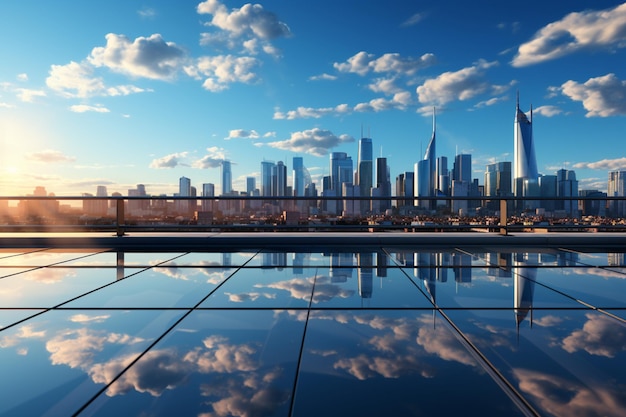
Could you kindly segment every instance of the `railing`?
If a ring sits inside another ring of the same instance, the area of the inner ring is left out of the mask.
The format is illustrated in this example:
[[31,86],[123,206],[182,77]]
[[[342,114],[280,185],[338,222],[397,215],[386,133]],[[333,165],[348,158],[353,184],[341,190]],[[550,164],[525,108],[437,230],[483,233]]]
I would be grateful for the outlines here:
[[[233,195],[212,197],[124,196],[112,197],[58,196],[14,196],[0,197],[0,232],[113,232],[119,237],[130,231],[152,232],[221,231],[419,231],[479,231],[505,234],[514,231],[626,231],[626,223],[623,218],[610,218],[602,214],[626,211],[626,197],[445,197],[409,198],[402,196],[380,197],[266,197]],[[480,214],[461,216],[449,213],[451,209],[465,206],[470,202],[479,207]],[[575,214],[557,210],[543,215],[541,209],[535,212],[524,207],[559,206],[575,207]],[[579,205],[591,204],[602,213],[583,217],[577,214]],[[366,206],[375,207],[374,213],[361,214],[360,206],[364,200]],[[381,205],[393,207],[383,213],[379,213]],[[422,207],[405,204],[418,201]],[[71,206],[79,201],[80,207]],[[433,210],[422,208],[431,205]]]

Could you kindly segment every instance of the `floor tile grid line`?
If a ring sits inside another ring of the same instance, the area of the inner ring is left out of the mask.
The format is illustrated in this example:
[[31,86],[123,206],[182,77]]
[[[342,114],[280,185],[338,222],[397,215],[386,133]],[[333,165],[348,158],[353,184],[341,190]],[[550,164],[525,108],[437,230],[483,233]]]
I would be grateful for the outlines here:
[[[13,265],[9,266],[0,266],[0,271],[2,267],[3,268],[18,268],[22,267],[27,268],[32,268],[26,270],[7,275],[3,276],[0,276],[0,279],[2,279],[13,276],[23,273],[29,272],[40,269],[59,267],[62,263],[71,261],[102,253],[108,252],[108,250],[105,251],[103,251],[90,254],[67,260],[57,262],[47,265],[39,265],[17,266]],[[36,251],[39,252],[41,251]]]
[[[383,248],[383,250],[389,258],[391,258],[392,262],[399,266],[401,271],[417,289],[422,295],[434,305],[429,297],[412,278],[412,274],[407,273],[406,268],[410,268],[405,265],[400,264],[390,253],[387,249]],[[412,267],[414,269],[415,267],[416,266]]]
[[306,340],[306,337],[310,314],[311,312],[316,283],[318,274],[316,270],[311,291],[311,295],[308,306],[307,311],[306,318],[304,326],[303,331],[295,372],[294,383],[293,385],[291,399],[288,416],[292,417],[294,408],[296,395],[300,372],[300,369],[302,361],[302,357]]
[[[585,301],[575,297],[555,288],[531,278],[527,277],[520,273],[512,272],[517,275],[523,279],[530,281],[542,287],[559,294],[565,297],[578,303],[587,308],[592,310],[597,311],[605,315],[626,324],[626,319],[622,318],[611,313],[605,310],[612,307],[606,308],[595,306]],[[485,264],[489,266],[498,267],[497,265],[489,263],[489,262],[483,259],[482,260]],[[533,306],[532,309],[536,309]]]
[[434,310],[438,312],[445,320],[450,327],[451,331],[460,342],[508,397],[513,401],[524,415],[534,417],[539,417],[540,415],[524,397],[500,372],[488,359],[453,322],[437,304],[432,297],[428,297],[420,288],[411,275],[402,269],[403,274],[426,296],[431,303]]
[[[225,283],[244,267],[243,266],[238,268],[200,300],[191,308],[185,309],[183,310],[188,310],[183,314],[167,329],[150,344],[149,344],[147,348],[136,357],[132,361],[104,386],[99,390],[72,415],[72,417],[77,417],[91,404],[101,395],[103,395],[109,387],[113,384],[120,378],[155,346],[162,340],[199,306],[209,297],[213,294]],[[255,253],[246,263],[250,262],[256,255]],[[186,253],[174,258],[175,259],[188,253]]]
[[7,259],[13,257],[22,256],[28,254],[45,251],[51,249],[49,248],[42,248],[40,249],[36,249],[26,252],[18,253],[10,255],[4,256],[0,256],[0,260]]
[[[30,316],[21,319],[0,329],[0,332],[9,329],[27,321],[31,319],[39,316],[49,311],[57,309],[64,305],[88,295],[134,276],[152,268],[157,267],[162,263],[159,263],[147,268],[142,269],[120,279],[113,281],[74,297],[66,300],[54,306],[45,308],[44,310]],[[186,254],[186,253],[177,256],[171,259],[163,262],[167,262],[173,259],[175,259]]]

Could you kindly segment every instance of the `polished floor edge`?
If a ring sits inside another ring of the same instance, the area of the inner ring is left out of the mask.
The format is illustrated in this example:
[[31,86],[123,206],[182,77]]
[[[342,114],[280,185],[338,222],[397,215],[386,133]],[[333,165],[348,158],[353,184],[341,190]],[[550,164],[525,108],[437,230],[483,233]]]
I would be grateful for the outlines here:
[[0,234],[0,248],[103,248],[137,250],[141,249],[182,250],[220,250],[244,248],[275,248],[288,249],[292,248],[337,247],[351,248],[356,247],[399,247],[428,248],[485,246],[492,247],[557,247],[561,248],[626,250],[626,233],[515,233],[504,236],[496,233],[467,232],[463,233],[445,232],[434,233],[422,232],[409,233],[405,232],[256,232],[245,233],[131,233],[120,237],[106,233],[10,233]]

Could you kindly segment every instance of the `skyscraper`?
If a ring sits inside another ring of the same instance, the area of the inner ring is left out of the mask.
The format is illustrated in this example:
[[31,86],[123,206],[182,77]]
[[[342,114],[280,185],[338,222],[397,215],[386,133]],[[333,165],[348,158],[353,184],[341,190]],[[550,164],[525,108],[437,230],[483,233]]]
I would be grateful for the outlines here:
[[287,169],[282,161],[278,161],[272,168],[272,196],[285,196],[287,188]]
[[[557,177],[557,196],[562,197],[578,197],[578,182],[574,171],[562,169],[557,171],[556,175]],[[563,209],[568,217],[578,217],[578,200],[560,200],[556,202],[557,209]]]
[[331,176],[331,190],[335,191],[336,196],[342,196],[342,183],[353,184],[353,162],[351,157],[344,152],[332,152],[330,156]]
[[246,192],[248,196],[254,195],[253,194],[256,188],[256,181],[255,177],[246,177]]
[[303,158],[301,157],[293,157],[292,164],[292,175],[293,193],[296,197],[305,195],[305,180]]
[[232,191],[232,177],[231,162],[227,160],[223,160],[221,163],[221,189],[222,195],[229,195]]
[[[610,171],[608,181],[608,191],[607,193],[608,197],[622,197],[626,196],[626,170],[617,170],[615,171]],[[626,217],[626,201],[622,200],[609,200],[609,214],[614,217]]]
[[[389,170],[387,164],[387,158],[381,157],[376,159],[377,168],[376,175],[376,186],[379,190],[379,195],[386,198],[391,196],[391,185],[389,175]],[[379,205],[380,211],[384,213],[387,209],[391,208],[391,200],[390,199],[386,200],[381,200]]]
[[518,93],[516,105],[516,112],[514,124],[514,166],[515,196],[522,196],[523,180],[537,181],[538,177],[538,172],[534,146],[532,123],[532,106],[530,112],[530,119],[520,110],[519,103],[519,95]]
[[[423,159],[417,162],[414,167],[415,189],[414,193],[416,197],[434,197],[438,194],[436,192],[438,182],[437,177],[436,137],[436,129],[435,108],[433,108],[433,129],[431,138],[425,153]],[[431,200],[417,200],[416,204],[428,209],[432,209],[436,207],[436,202]]]
[[[357,173],[356,177],[357,183],[360,188],[360,195],[363,197],[368,197],[371,195],[371,191],[373,180],[373,156],[372,139],[362,137],[359,142]],[[361,200],[361,213],[364,214],[370,209],[370,202],[366,200]]]
[[[508,196],[512,196],[512,171],[511,162],[496,162],[498,163],[487,164],[484,176],[484,182],[485,196],[501,197]],[[499,210],[499,203],[495,201],[488,201],[487,204],[488,208],[495,210]]]
[[271,161],[265,161],[265,160],[261,162],[261,196],[272,196],[272,171],[275,163]]
[[[207,197],[215,197],[215,188],[214,184],[210,183],[202,183],[202,196]],[[214,200],[203,200],[201,204],[202,208],[202,211],[213,211],[214,205]]]

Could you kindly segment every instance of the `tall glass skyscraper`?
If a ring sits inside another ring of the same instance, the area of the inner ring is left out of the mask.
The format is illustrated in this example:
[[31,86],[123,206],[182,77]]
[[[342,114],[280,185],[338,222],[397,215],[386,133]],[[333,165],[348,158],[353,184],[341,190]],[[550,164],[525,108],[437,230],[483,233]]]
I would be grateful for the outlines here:
[[538,172],[534,146],[532,124],[532,106],[530,112],[530,119],[520,110],[519,103],[519,95],[516,106],[516,112],[514,126],[514,179],[521,179],[538,180]]
[[232,177],[231,162],[227,160],[223,160],[221,163],[221,179],[222,195],[229,195],[232,191]]
[[[373,183],[373,157],[372,138],[361,138],[359,142],[358,160],[356,181],[360,188],[360,195],[363,197],[369,197],[371,194],[371,190]],[[370,201],[361,200],[361,213],[364,214],[370,209]]]
[[[433,129],[431,138],[422,160],[415,164],[414,168],[415,188],[415,197],[435,197],[437,194],[436,190],[438,182],[437,175],[436,139],[436,127],[435,110],[433,107]],[[417,200],[416,204],[426,208],[431,209],[436,207],[436,202],[428,200]]]
[[305,196],[305,180],[303,158],[301,157],[293,157],[293,162],[292,160],[293,168],[292,174],[293,194],[295,196]]
[[[608,190],[607,195],[610,197],[622,197],[626,196],[626,170],[617,170],[615,171],[610,171],[608,181]],[[616,217],[626,217],[626,201],[622,200],[610,200],[608,208],[611,216]]]
[[261,196],[272,196],[272,171],[275,163],[271,161],[261,161]]
[[342,184],[346,183],[349,184],[353,184],[353,163],[352,158],[348,156],[345,152],[332,152],[330,156],[331,174],[331,189],[335,192],[336,196],[342,196]]

